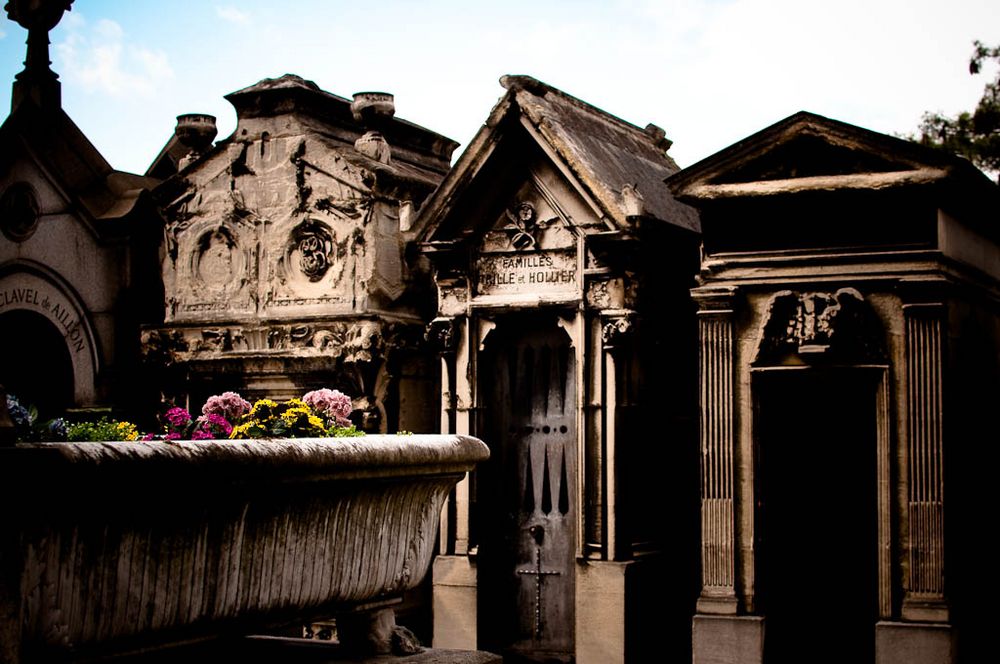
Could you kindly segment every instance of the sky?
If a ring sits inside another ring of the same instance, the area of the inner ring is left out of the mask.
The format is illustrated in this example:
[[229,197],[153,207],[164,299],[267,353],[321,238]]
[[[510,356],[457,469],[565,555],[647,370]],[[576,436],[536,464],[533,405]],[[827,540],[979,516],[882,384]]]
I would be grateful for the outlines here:
[[[924,111],[956,112],[973,109],[993,69],[972,77],[967,70],[973,40],[1000,45],[1000,0],[505,0],[501,2],[454,1],[226,0],[77,0],[50,36],[52,68],[61,76],[63,107],[114,168],[143,174],[172,133],[178,114],[207,113],[217,116],[220,140],[235,130],[235,112],[222,96],[265,79],[293,72],[344,98],[361,91],[393,92],[398,116],[461,142],[456,159],[504,92],[498,81],[503,74],[528,74],[636,125],[658,124],[675,143],[669,152],[683,168],[803,109],[881,132],[901,135],[915,130]],[[4,19],[0,23],[0,89],[0,109],[10,109],[10,84],[24,61],[26,30]]]

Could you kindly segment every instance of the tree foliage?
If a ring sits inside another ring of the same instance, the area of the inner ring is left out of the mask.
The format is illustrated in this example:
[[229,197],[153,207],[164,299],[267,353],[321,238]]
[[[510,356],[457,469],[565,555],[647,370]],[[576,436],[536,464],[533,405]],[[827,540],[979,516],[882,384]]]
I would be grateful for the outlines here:
[[[929,112],[924,114],[920,123],[918,140],[921,144],[942,147],[966,157],[981,169],[996,176],[1000,173],[1000,66],[998,66],[993,79],[986,83],[983,94],[973,112],[962,112],[953,117]],[[974,51],[969,63],[969,74],[976,75],[982,73],[984,65],[990,62],[1000,65],[1000,46],[987,46],[977,40],[974,44]]]

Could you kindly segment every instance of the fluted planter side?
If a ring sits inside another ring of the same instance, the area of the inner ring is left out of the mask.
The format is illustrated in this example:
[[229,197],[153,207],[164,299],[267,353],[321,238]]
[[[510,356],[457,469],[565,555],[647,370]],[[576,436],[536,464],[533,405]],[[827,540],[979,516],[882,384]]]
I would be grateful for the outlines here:
[[362,438],[234,441],[30,444],[0,451],[1,493],[14,518],[3,529],[2,563],[7,613],[17,612],[21,630],[4,629],[5,649],[18,648],[22,654],[126,649],[230,631],[239,632],[398,595],[420,583],[430,564],[441,505],[455,482],[489,453],[478,439],[459,436],[367,436]]

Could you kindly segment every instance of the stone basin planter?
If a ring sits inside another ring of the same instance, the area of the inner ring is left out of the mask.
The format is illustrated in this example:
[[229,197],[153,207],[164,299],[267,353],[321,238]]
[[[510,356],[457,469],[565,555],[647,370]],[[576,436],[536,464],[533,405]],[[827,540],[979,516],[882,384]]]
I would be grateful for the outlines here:
[[213,635],[240,634],[313,616],[324,616],[394,598],[419,584],[432,559],[441,505],[454,484],[489,453],[481,440],[462,436],[367,436],[359,438],[230,441],[24,444],[0,450],[0,494],[4,513],[0,558],[0,661],[47,661],[142,649]]

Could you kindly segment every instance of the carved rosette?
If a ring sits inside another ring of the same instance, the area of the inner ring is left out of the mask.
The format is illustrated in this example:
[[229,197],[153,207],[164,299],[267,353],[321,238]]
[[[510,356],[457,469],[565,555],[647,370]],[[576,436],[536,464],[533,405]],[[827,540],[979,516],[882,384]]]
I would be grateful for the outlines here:
[[848,360],[853,363],[884,363],[886,356],[882,327],[874,312],[859,291],[852,288],[842,288],[834,292],[817,292],[799,293],[784,291],[775,294],[769,304],[754,365],[779,364],[791,354],[803,359],[816,358]]
[[335,257],[333,235],[330,229],[324,223],[314,220],[307,220],[295,228],[291,233],[286,250],[286,264],[298,272],[310,282],[317,282],[323,279],[330,267]]

